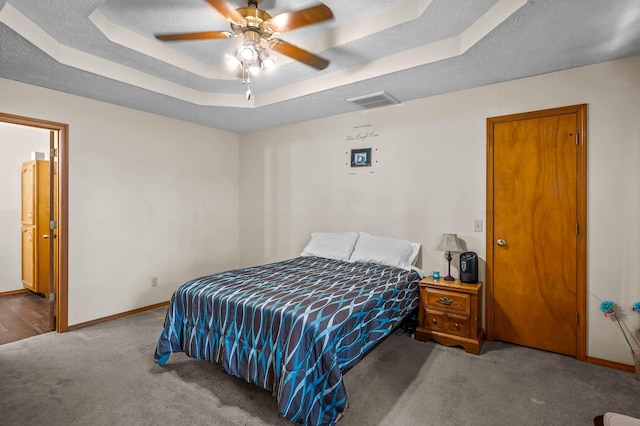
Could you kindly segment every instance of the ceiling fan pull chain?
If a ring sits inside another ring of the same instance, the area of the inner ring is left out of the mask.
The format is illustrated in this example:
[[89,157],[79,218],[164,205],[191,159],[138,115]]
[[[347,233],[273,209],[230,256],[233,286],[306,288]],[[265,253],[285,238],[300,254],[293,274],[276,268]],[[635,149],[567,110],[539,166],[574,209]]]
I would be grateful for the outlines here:
[[251,93],[250,82],[250,71],[248,66],[243,63],[242,72],[243,80],[243,84],[247,84],[247,89],[245,95],[247,100],[250,100],[252,92]]

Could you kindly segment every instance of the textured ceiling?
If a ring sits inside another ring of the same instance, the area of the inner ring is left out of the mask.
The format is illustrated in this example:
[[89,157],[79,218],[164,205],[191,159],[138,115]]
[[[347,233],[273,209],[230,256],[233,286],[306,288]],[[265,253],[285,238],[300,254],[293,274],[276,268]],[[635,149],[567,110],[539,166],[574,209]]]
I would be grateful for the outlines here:
[[[155,33],[229,30],[229,23],[204,0],[0,0],[0,77],[15,80],[230,131],[244,133],[360,109],[346,100],[384,90],[400,102],[640,54],[640,0],[327,0],[323,2],[332,9],[335,19],[282,34],[278,37],[332,61],[322,72],[277,54],[277,68],[251,78],[253,97],[247,101],[240,76],[225,68],[223,58],[237,46],[240,38],[230,39],[164,43],[153,38]],[[263,0],[259,6],[273,16],[285,11],[298,10],[316,3],[307,1]],[[236,7],[247,5],[239,0],[229,0]]]

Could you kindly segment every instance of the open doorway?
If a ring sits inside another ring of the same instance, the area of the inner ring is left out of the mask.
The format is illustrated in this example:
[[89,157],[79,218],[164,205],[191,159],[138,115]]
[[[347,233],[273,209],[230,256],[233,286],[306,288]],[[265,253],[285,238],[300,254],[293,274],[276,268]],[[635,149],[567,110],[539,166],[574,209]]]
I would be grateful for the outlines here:
[[[52,324],[48,300],[49,290],[49,240],[37,238],[41,234],[48,235],[48,220],[51,204],[49,186],[50,142],[51,136],[48,130],[0,122],[0,137],[3,154],[0,158],[0,198],[2,202],[0,209],[0,296],[0,344],[16,341],[52,330]],[[21,231],[17,227],[17,223],[21,225]]]
[[[12,126],[26,127],[41,131],[48,135],[45,153],[50,161],[52,173],[48,175],[52,208],[50,212],[56,212],[55,218],[53,213],[44,222],[47,228],[41,231],[50,249],[49,261],[45,263],[43,267],[48,270],[46,288],[39,288],[38,293],[46,295],[45,302],[48,310],[45,314],[49,324],[46,328],[61,332],[68,331],[68,265],[67,261],[68,245],[67,237],[68,209],[68,125],[33,118],[0,113],[0,123],[3,127]],[[15,291],[2,291],[10,296],[23,294],[22,289],[15,289]],[[16,143],[3,137],[0,143]],[[24,283],[24,274],[21,270],[21,278]],[[19,163],[17,173],[21,170]],[[17,227],[21,223],[18,219]]]

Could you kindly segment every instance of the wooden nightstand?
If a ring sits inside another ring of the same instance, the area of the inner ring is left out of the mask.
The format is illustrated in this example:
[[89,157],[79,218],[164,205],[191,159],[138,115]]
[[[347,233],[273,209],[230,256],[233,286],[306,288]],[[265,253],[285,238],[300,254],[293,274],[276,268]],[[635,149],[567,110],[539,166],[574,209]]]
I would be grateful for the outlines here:
[[475,284],[462,283],[458,280],[452,281],[447,281],[442,278],[436,279],[430,276],[420,281],[419,316],[419,322],[415,336],[416,340],[425,341],[431,338],[446,346],[461,345],[467,352],[478,355],[486,338],[481,325],[482,303],[482,282]]

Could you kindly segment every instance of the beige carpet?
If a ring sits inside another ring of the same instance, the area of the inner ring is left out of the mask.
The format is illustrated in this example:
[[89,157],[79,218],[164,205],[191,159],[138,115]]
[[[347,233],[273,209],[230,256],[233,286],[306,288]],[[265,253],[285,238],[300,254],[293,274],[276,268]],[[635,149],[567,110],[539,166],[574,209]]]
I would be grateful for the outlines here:
[[[224,373],[215,365],[174,354],[164,368],[153,363],[153,353],[163,322],[165,307],[65,334],[51,333],[0,346],[0,425],[283,425],[290,424],[277,414],[275,399],[270,393]],[[469,355],[460,348],[415,341],[405,334],[392,334],[344,377],[350,405],[339,425],[590,425],[596,415],[609,411],[640,417],[640,382],[631,374],[579,362],[568,357],[497,342],[487,343],[480,356]]]

